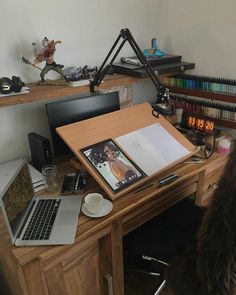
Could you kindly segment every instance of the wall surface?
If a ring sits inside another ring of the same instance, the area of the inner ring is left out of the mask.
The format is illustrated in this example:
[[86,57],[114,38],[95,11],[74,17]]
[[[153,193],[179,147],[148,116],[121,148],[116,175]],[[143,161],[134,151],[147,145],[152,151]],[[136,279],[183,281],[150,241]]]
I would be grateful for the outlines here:
[[236,46],[235,33],[236,23],[235,19],[236,1],[232,0],[223,1],[217,0],[200,0],[196,1],[190,0],[160,0],[158,17],[159,21],[160,34],[159,38],[161,46],[171,53],[177,53],[182,55],[185,60],[195,62],[196,66],[193,72],[196,74],[217,77],[236,79]]
[[[0,25],[1,29],[0,56],[0,76],[10,76],[14,74],[21,76],[24,81],[37,81],[39,77],[39,71],[31,66],[24,64],[21,60],[22,55],[33,62],[33,54],[32,41],[38,45],[45,36],[52,40],[61,40],[62,44],[57,46],[55,57],[56,62],[68,66],[79,66],[88,65],[92,66],[101,64],[122,28],[129,28],[140,46],[145,47],[149,45],[152,37],[156,35],[158,28],[156,17],[158,13],[158,1],[152,0],[118,0],[95,0],[91,1],[83,0],[49,0],[33,1],[23,0],[19,1],[15,0],[1,0],[1,12]],[[123,53],[132,53],[131,49],[125,47]]]
[[[0,24],[1,32],[0,53],[0,77],[18,75],[26,82],[37,81],[39,77],[39,71],[21,61],[21,55],[33,61],[32,41],[38,44],[46,36],[50,39],[61,40],[62,44],[58,44],[55,56],[56,62],[69,66],[98,65],[102,62],[122,28],[128,27],[131,31],[141,48],[150,47],[150,39],[157,36],[159,47],[169,53],[182,55],[184,61],[196,62],[196,67],[191,73],[235,79],[236,73],[236,42],[234,38],[236,2],[232,0],[225,2],[218,0],[167,0],[95,0],[91,1],[79,0],[52,0],[30,1],[2,0]],[[28,156],[27,134],[32,131],[37,132],[45,136],[49,136],[49,132],[44,102],[33,103],[10,107],[0,108],[0,163],[23,156]],[[133,86],[134,101],[137,103],[155,98],[155,92],[151,83],[143,82]],[[132,54],[132,50],[127,46],[122,50],[121,55],[126,56]]]
[[[101,64],[117,37],[122,28],[129,28],[142,49],[150,46],[150,39],[157,35],[158,27],[156,17],[158,13],[158,0],[95,0],[91,1],[83,0],[49,0],[33,1],[1,0],[1,12],[0,25],[1,31],[0,54],[0,77],[16,75],[21,77],[24,82],[33,82],[39,80],[39,71],[31,66],[23,63],[21,59],[22,54],[33,63],[33,54],[32,41],[39,45],[41,41],[46,35],[50,39],[63,41],[57,47],[55,55],[55,61],[67,67],[72,66],[76,67],[86,65],[93,66]],[[20,157],[28,157],[28,145],[27,134],[33,131],[50,138],[49,130],[44,101],[8,107],[0,108],[0,163]],[[137,102],[153,99],[154,91],[152,83],[146,82],[134,86],[134,95]],[[132,54],[132,50],[127,44],[122,50],[120,56],[127,56]],[[46,78],[54,76],[50,74]],[[145,87],[149,91],[144,91]]]

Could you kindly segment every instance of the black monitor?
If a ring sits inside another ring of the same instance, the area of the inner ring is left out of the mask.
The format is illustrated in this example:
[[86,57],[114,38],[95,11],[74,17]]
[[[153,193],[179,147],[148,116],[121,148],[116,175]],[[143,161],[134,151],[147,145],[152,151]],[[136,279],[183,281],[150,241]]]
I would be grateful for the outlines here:
[[101,94],[91,93],[79,95],[70,99],[48,103],[46,105],[47,114],[50,128],[53,146],[54,154],[56,157],[61,156],[72,154],[72,152],[56,132],[55,128],[62,126],[73,123],[83,120],[101,115],[107,113],[115,111],[120,109],[119,92],[115,91],[116,92],[109,92]]

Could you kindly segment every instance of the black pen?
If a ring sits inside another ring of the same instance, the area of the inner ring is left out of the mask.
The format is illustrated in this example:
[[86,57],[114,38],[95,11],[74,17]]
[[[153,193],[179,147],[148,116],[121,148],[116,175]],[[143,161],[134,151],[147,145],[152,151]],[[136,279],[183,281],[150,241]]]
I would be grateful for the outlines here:
[[78,189],[79,182],[80,176],[77,172],[77,174],[75,186],[75,191],[79,190]]
[[179,178],[179,176],[173,173],[174,174],[171,174],[166,177],[159,180],[159,184],[164,185],[166,185],[174,181],[178,178]]

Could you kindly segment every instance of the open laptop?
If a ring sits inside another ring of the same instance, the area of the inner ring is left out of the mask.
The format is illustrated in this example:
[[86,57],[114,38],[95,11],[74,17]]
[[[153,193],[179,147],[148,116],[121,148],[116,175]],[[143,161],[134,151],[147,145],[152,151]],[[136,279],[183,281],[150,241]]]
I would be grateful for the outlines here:
[[[14,162],[15,166],[6,164],[0,165],[0,178],[5,178],[4,188],[1,186],[0,195],[0,203],[5,222],[7,226],[12,243],[18,246],[56,245],[65,244],[71,244],[74,242],[77,226],[78,218],[80,211],[82,201],[81,197],[75,195],[62,197],[36,197],[34,193],[33,187],[28,165],[25,159],[21,159]],[[7,166],[9,171],[6,174]]]

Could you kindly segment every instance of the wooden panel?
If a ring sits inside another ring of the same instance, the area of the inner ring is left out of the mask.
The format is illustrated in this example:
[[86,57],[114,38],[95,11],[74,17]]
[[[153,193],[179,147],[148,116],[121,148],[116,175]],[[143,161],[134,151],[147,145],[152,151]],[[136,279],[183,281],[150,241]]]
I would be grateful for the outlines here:
[[99,174],[95,171],[83,156],[80,151],[80,149],[108,138],[114,138],[153,124],[160,123],[173,137],[190,151],[189,155],[175,162],[154,174],[151,176],[153,177],[165,170],[175,165],[179,162],[191,156],[196,150],[194,146],[161,115],[158,119],[152,115],[152,108],[148,103],[144,103],[132,107],[93,118],[57,128],[58,133],[91,174],[110,197],[113,200],[128,192],[142,183],[146,183],[147,178],[143,179],[136,183],[117,193],[114,193]]
[[111,235],[109,234],[99,240],[99,259],[100,271],[101,277],[100,275],[101,281],[101,294],[110,294],[109,291],[109,287],[107,279],[107,277],[110,277],[112,280],[113,282],[113,278],[112,273],[113,273],[112,268],[112,257],[111,252],[112,254],[111,247]]
[[123,260],[123,238],[122,240],[123,234],[122,223],[122,219],[120,218],[112,223],[111,240],[112,261],[113,273],[113,277],[114,281],[113,290],[114,295],[124,295],[124,281]]
[[101,294],[100,283],[98,245],[99,244],[95,243],[94,244],[80,252],[76,253],[72,256],[62,262],[51,269],[47,271],[47,280],[49,292],[50,295],[68,295],[66,294],[75,295],[97,295]]
[[24,292],[25,295],[27,294],[32,295],[30,294],[39,295],[47,295],[49,294],[47,290],[46,278],[45,278],[42,266],[39,259],[35,259],[29,263],[24,266],[23,269],[25,281],[24,288],[29,292]]
[[46,275],[49,293],[51,295],[66,295],[66,289],[64,277],[63,273],[63,269],[61,264],[58,264],[53,268],[46,272]]

